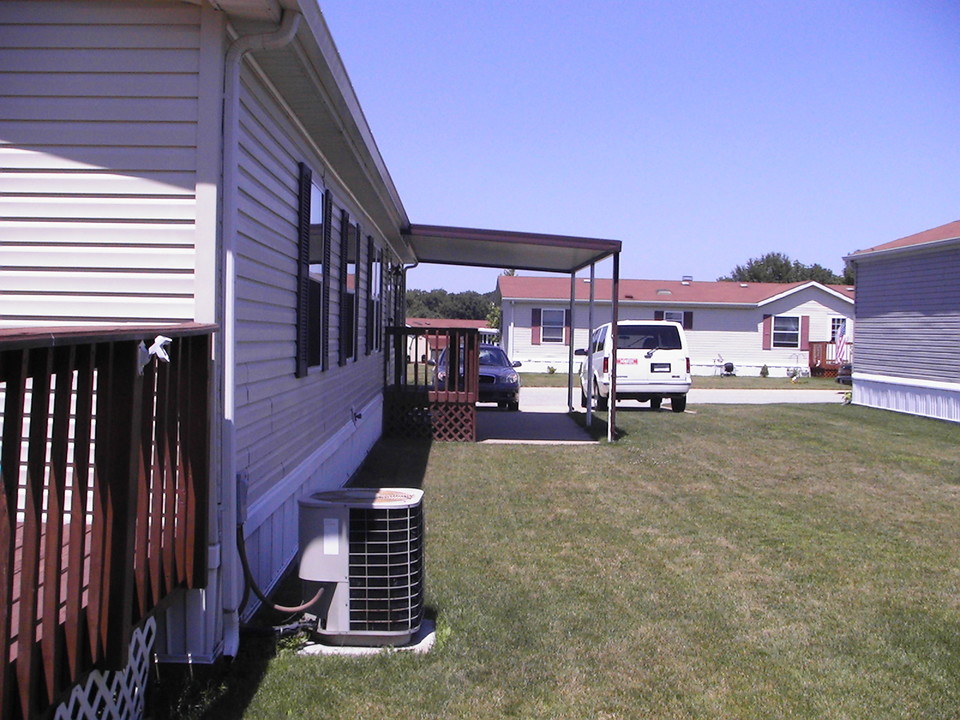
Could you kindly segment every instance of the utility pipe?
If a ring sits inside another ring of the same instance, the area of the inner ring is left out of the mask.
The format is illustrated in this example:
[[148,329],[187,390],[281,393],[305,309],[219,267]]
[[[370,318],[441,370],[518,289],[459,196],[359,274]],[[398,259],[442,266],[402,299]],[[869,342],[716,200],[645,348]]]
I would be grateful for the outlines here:
[[284,11],[280,26],[272,32],[237,37],[226,52],[223,100],[222,204],[221,208],[223,259],[222,351],[223,415],[221,427],[221,500],[220,530],[222,547],[221,576],[222,606],[224,614],[223,641],[223,655],[234,657],[239,649],[239,608],[242,596],[242,573],[235,529],[238,513],[238,497],[235,442],[236,430],[235,366],[236,358],[236,275],[239,136],[240,116],[240,78],[243,56],[250,51],[281,49],[293,40],[301,19],[300,12]]

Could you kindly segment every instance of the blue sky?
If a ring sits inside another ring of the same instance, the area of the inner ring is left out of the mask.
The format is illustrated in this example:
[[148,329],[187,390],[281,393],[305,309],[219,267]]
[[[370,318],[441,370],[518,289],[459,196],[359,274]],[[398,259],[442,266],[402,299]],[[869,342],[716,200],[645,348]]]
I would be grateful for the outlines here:
[[[713,280],[750,259],[777,250],[805,264],[818,263],[839,272],[844,254],[960,219],[960,4],[952,0],[715,0],[584,0],[440,1],[320,0],[320,5],[411,222],[622,239],[621,276],[635,278]],[[494,288],[498,271],[422,265],[408,274],[408,288],[490,291]],[[611,274],[607,263],[597,268],[599,277]]]

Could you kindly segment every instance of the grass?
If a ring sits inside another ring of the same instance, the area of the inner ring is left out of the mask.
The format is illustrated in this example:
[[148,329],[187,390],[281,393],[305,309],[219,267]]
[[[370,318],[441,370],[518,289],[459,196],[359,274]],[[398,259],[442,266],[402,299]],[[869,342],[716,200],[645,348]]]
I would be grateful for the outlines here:
[[372,659],[305,658],[257,639],[233,668],[247,673],[236,703],[218,702],[207,718],[327,717],[332,718],[950,718],[960,716],[960,456],[960,426],[843,405],[701,406],[687,413],[618,412],[623,439],[615,445],[565,447],[435,444],[406,470],[396,462],[403,445],[384,443],[363,478],[367,483],[423,484],[428,522],[428,605],[440,628],[438,648],[423,657],[386,652]]
[[[693,387],[699,389],[843,389],[843,386],[838,385],[835,378],[809,377],[800,378],[795,382],[785,377],[751,377],[693,376]],[[567,387],[567,373],[525,373],[520,376],[524,387]],[[579,380],[575,376],[575,388]]]

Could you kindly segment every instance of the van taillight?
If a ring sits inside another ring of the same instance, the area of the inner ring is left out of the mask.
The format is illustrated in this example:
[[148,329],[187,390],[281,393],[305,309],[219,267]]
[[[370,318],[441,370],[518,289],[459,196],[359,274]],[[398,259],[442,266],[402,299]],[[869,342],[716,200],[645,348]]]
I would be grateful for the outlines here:
[[691,372],[691,362],[689,357],[687,357],[686,360],[686,373],[689,375]]
[[605,374],[609,373],[609,357],[604,357],[603,360],[602,369],[602,373]]

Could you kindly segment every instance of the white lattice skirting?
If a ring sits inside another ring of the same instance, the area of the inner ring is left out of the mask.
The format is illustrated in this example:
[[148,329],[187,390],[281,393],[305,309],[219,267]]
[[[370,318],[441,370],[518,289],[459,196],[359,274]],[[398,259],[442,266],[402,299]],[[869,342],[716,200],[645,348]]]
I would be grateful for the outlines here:
[[74,687],[68,700],[64,701],[57,709],[53,720],[138,720],[143,717],[146,685],[149,675],[150,657],[157,633],[156,620],[150,616],[143,626],[134,630],[130,645],[128,665],[121,671],[92,671],[84,683]]

